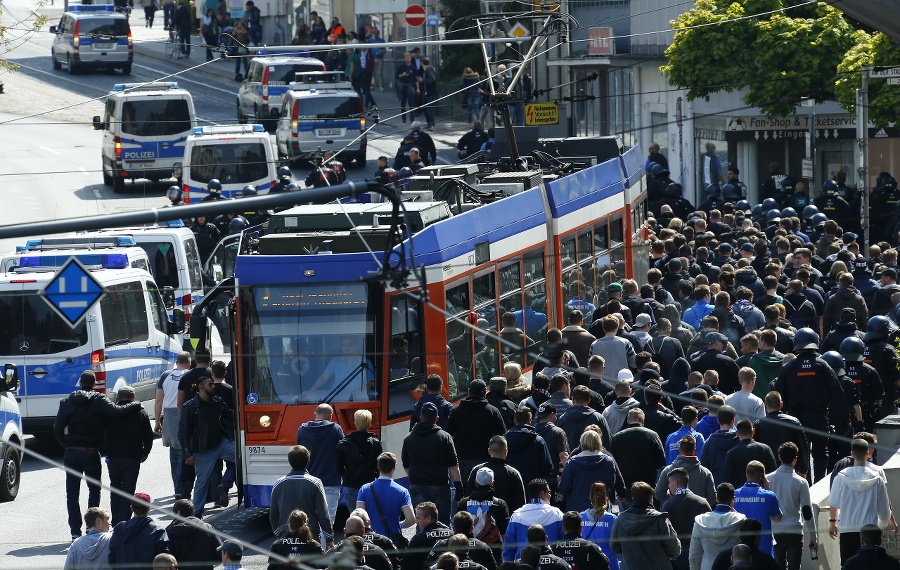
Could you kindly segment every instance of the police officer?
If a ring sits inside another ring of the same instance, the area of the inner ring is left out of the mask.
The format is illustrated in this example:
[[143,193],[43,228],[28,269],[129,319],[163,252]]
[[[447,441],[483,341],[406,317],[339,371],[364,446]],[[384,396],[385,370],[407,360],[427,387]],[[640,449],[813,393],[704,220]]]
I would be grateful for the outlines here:
[[865,362],[865,344],[858,338],[854,336],[846,339],[841,343],[840,350],[845,362],[846,377],[855,384],[859,392],[859,411],[854,419],[855,422],[853,432],[864,431],[874,432],[875,422],[882,417],[881,410],[885,392],[882,381],[876,369]]
[[762,183],[760,193],[760,198],[764,200],[768,198],[776,198],[780,194],[782,187],[782,182],[785,177],[785,175],[780,172],[780,168],[778,164],[773,162],[769,164],[769,177]]
[[804,206],[797,207],[793,198],[797,181],[790,175],[785,175],[781,182],[781,191],[775,198],[779,208],[783,208],[789,206],[793,207],[798,210],[803,208]]
[[722,187],[722,191],[723,199],[727,202],[734,203],[741,200],[741,190],[739,187],[729,183],[727,183]]
[[221,182],[217,179],[212,179],[208,182],[207,189],[209,194],[202,199],[201,202],[207,202],[219,200],[223,200],[228,199],[221,195],[222,187]]
[[[849,410],[849,414],[831,419],[835,435],[850,439],[856,431],[861,431],[862,423],[858,421],[861,417],[860,394],[858,385],[846,375],[845,359],[837,351],[828,351],[822,355],[822,359],[826,361],[838,377],[838,381]],[[844,453],[849,451],[849,442],[838,438],[831,441],[831,453],[829,471],[841,457],[845,457]]]
[[429,134],[421,130],[421,122],[417,120],[412,121],[410,137],[411,135],[414,145],[421,150],[423,161],[429,164],[436,164],[437,157],[435,144]]
[[305,183],[307,187],[312,187],[316,188],[335,185],[339,183],[337,173],[331,168],[323,164],[323,158],[315,158],[315,169],[307,176]]
[[664,195],[664,199],[671,207],[674,215],[685,221],[694,210],[694,206],[688,200],[683,197],[683,188],[681,184],[672,181],[666,188]]
[[[290,185],[292,181],[292,172],[290,168],[286,166],[280,166],[277,172],[277,183],[273,184],[269,192],[271,194],[284,193],[288,192],[288,185]],[[244,194],[246,198],[246,191]]]
[[819,213],[818,207],[813,204],[807,206],[802,210],[801,223],[803,233],[809,236],[810,232],[814,232],[815,227],[812,220],[813,216]]
[[653,202],[657,201],[662,198],[667,186],[672,182],[669,177],[670,172],[666,166],[655,162],[650,169],[651,178],[648,184],[648,201]]
[[900,190],[898,187],[896,179],[888,173],[884,172],[879,175],[878,180],[872,194],[870,205],[871,211],[870,219],[872,226],[872,236],[879,236],[883,234],[890,219],[900,199]]
[[863,339],[865,345],[864,362],[874,368],[882,382],[884,393],[883,404],[880,412],[874,417],[875,421],[879,420],[885,416],[896,413],[897,382],[900,381],[900,369],[898,369],[898,356],[896,348],[891,342],[892,335],[897,331],[897,327],[891,320],[884,316],[874,316],[867,321],[867,331]]
[[776,381],[776,389],[782,396],[784,404],[784,412],[795,416],[803,425],[811,430],[808,434],[814,463],[814,480],[822,479],[829,465],[829,418],[839,418],[848,414],[847,404],[834,371],[817,353],[819,338],[818,334],[810,328],[805,327],[798,330],[794,339],[794,351],[797,357],[783,367]]
[[416,506],[416,521],[420,529],[410,541],[402,563],[405,568],[408,563],[410,568],[423,568],[428,554],[439,540],[450,538],[453,534],[450,528],[438,520],[437,506],[432,502],[423,502]]
[[812,218],[810,222],[811,228],[809,231],[803,231],[809,238],[812,243],[816,243],[824,234],[824,226],[828,219],[826,215],[822,213],[816,213]]
[[739,194],[738,200],[745,199],[748,194],[747,186],[743,182],[739,180],[740,169],[734,164],[730,164],[727,173],[727,184],[733,185],[737,190]]
[[182,192],[179,186],[173,185],[168,188],[167,192],[167,196],[170,202],[166,207],[171,207],[183,205]]
[[851,213],[850,206],[837,192],[837,185],[834,181],[828,180],[822,185],[822,194],[813,201],[820,211],[843,227],[847,227],[847,223]]
[[573,510],[563,514],[562,526],[564,535],[562,539],[549,545],[552,553],[567,562],[572,568],[583,569],[605,570],[609,568],[609,560],[596,543],[583,539],[581,535],[582,525],[581,515]]
[[195,236],[197,243],[198,250],[202,262],[206,261],[213,251],[218,242],[221,238],[221,234],[214,224],[208,223],[206,216],[198,216],[191,227],[191,229]]
[[706,189],[706,193],[707,199],[697,207],[708,214],[714,209],[718,209],[721,210],[722,204],[725,202],[720,198],[721,193],[720,188],[714,184],[709,184]]

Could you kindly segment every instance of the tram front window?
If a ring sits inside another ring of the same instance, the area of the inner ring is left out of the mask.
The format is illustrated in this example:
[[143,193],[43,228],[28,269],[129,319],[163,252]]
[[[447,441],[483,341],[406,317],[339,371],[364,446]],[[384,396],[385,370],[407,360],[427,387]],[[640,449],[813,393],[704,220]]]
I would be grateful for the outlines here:
[[249,346],[245,346],[244,374],[248,375],[244,398],[253,394],[258,404],[315,404],[325,402],[350,402],[369,401],[377,398],[375,367],[373,357],[375,321],[368,313],[368,290],[366,284],[306,284],[251,287],[251,293],[241,296],[250,304],[248,324]]

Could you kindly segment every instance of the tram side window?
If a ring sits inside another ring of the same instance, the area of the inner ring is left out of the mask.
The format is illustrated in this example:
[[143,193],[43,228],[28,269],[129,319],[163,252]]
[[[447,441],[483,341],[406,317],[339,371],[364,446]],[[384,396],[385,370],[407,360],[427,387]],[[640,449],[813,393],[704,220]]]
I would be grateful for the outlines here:
[[464,396],[469,383],[474,377],[474,351],[473,347],[474,339],[473,330],[460,323],[457,319],[465,321],[471,306],[468,279],[458,285],[448,288],[445,294],[445,311],[454,317],[448,319],[446,325],[448,349],[448,375],[447,382],[450,400],[454,401]]
[[424,392],[424,381],[425,361],[422,348],[423,336],[420,329],[422,310],[421,302],[396,294],[391,300],[391,328],[389,370],[388,407],[388,417],[393,418],[408,414],[415,404],[412,394],[417,388]]
[[566,322],[569,314],[575,307],[571,305],[571,301],[579,299],[578,281],[579,282],[576,260],[577,260],[575,238],[573,237],[561,242],[560,256],[561,260],[561,266],[563,306],[563,322]]
[[524,306],[521,314],[517,314],[517,323],[525,334],[537,342],[545,341],[548,326],[547,307],[548,303],[546,292],[544,247],[526,252],[523,256],[523,278],[525,286],[524,297]]
[[597,283],[597,291],[595,299],[595,307],[605,306],[609,299],[608,295],[607,288],[615,279],[610,272],[610,259],[609,250],[608,227],[606,219],[599,222],[594,225],[594,260]]
[[625,275],[625,268],[624,235],[623,220],[620,214],[619,217],[610,221],[609,227],[610,233],[610,241],[611,247],[610,254],[611,262],[618,278],[623,278]]
[[488,334],[476,333],[475,377],[486,381],[494,376],[498,376],[502,369],[501,356],[506,351],[502,351],[497,338],[502,327],[497,307],[497,290],[495,280],[495,272],[492,270],[486,273],[472,278],[472,284],[474,311],[477,315],[479,328],[488,330]]
[[[500,295],[500,302],[501,326],[500,335],[502,339],[512,342],[522,349],[534,343],[533,339],[524,334],[519,324],[523,303],[523,294],[520,267],[520,261],[499,268],[498,276]],[[527,367],[527,355],[518,354],[513,360]],[[505,345],[500,352],[508,354],[511,348]],[[490,378],[484,378],[486,382]]]
[[593,240],[590,226],[578,234],[577,245],[577,250],[580,280],[583,285],[580,289],[580,296],[584,303],[583,313],[585,326],[589,327],[592,321],[593,308],[595,308],[593,301],[595,296],[595,270],[593,258]]

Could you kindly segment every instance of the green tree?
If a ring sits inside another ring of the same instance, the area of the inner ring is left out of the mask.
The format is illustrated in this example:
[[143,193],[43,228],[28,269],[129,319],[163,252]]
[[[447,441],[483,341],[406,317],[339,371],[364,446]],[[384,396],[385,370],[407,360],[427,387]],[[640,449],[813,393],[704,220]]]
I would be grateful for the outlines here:
[[[842,61],[838,66],[839,77],[835,85],[835,92],[843,107],[852,112],[855,111],[855,90],[861,86],[861,68],[871,66],[900,66],[900,48],[888,37],[881,33],[870,34],[864,31],[857,31],[854,36],[854,46],[846,52]],[[869,119],[878,128],[884,127],[900,119],[900,86],[889,86],[884,79],[868,80],[867,86],[869,93]]]
[[25,19],[6,24],[2,23],[3,9],[0,3],[0,68],[10,72],[16,72],[19,66],[7,60],[6,56],[17,47],[28,41],[33,34],[40,31],[47,23],[48,19],[47,15],[40,15],[36,12],[46,5],[47,0],[41,0],[32,12],[28,13]]
[[746,90],[742,99],[746,104],[759,107],[770,116],[783,116],[794,111],[802,97],[815,97],[821,99],[834,96],[834,84],[838,66],[847,50],[853,46],[854,30],[840,12],[823,3],[786,10],[792,4],[778,0],[747,0],[739,2],[699,0],[693,9],[683,14],[671,24],[676,31],[673,43],[666,51],[667,64],[660,68],[674,86],[687,89],[688,100],[707,99],[716,92]]
[[[444,15],[446,25],[456,24],[446,35],[447,39],[477,38],[478,35],[474,20],[469,19],[457,21],[481,13],[481,2],[477,0],[440,0],[441,11]],[[452,83],[454,79],[458,82],[465,67],[470,67],[474,70],[483,72],[483,56],[479,45],[454,45],[452,46],[442,46],[441,51],[442,55],[441,78],[442,82]]]

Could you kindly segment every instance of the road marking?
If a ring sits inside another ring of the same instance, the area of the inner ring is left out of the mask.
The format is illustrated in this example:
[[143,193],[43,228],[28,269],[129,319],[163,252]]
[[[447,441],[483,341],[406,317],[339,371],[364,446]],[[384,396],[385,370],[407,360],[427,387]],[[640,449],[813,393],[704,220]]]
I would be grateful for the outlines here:
[[78,167],[81,172],[86,176],[90,176],[90,173],[83,167]]
[[[203,89],[208,90],[210,89],[222,92],[230,96],[236,96],[236,92],[232,90],[228,90],[210,85],[209,84],[194,80],[186,77],[182,74],[170,78],[170,80],[181,82],[192,83],[202,87]],[[138,64],[133,64],[133,67],[142,68],[158,74],[161,70]]]
[[47,152],[49,152],[56,155],[60,155],[61,153],[50,148],[43,146],[41,146],[37,147]]
[[101,193],[98,189],[94,188],[93,190],[93,194],[94,194],[96,200],[102,200],[103,198]]

